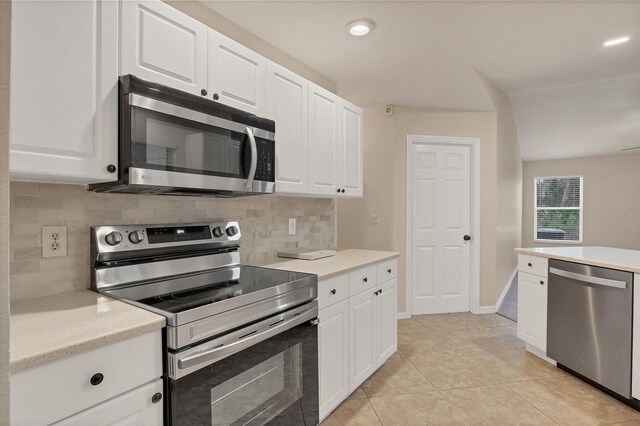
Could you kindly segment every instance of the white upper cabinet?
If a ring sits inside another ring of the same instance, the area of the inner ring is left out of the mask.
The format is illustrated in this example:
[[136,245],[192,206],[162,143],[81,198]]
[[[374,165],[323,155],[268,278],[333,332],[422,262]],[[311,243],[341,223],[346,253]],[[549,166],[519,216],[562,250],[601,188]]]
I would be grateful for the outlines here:
[[36,2],[14,1],[12,6],[11,67],[10,169],[12,179],[72,183],[90,183],[117,179],[117,174],[106,171],[109,165],[118,166],[117,156],[118,38],[118,2],[93,0],[80,2],[56,1]]
[[209,29],[209,68],[208,73],[209,97],[227,105],[261,116],[265,116],[266,84],[266,70],[267,62],[264,57],[242,45],[213,30]]
[[203,95],[202,91],[207,89],[207,29],[205,25],[160,1],[122,1],[121,56],[121,75],[132,74],[140,78],[172,87],[192,94]]
[[297,193],[302,194],[308,192],[308,170],[307,166],[308,150],[307,127],[308,95],[307,89],[308,85],[307,80],[292,72],[270,61],[267,68],[267,89],[266,116],[276,122],[276,187],[278,193]]
[[339,98],[334,94],[312,83],[309,83],[309,108],[308,127],[309,149],[308,161],[309,175],[309,192],[313,194],[334,196],[338,195],[339,169],[338,161],[339,149]]
[[358,107],[344,100],[340,100],[340,153],[339,157],[341,186],[341,194],[348,196],[352,196],[359,197],[363,196],[363,163],[362,140],[362,110]]

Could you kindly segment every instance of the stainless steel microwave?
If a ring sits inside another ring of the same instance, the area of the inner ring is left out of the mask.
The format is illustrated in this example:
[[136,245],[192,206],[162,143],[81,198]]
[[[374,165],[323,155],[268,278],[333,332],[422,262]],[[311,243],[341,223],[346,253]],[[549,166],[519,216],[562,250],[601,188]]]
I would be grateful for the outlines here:
[[89,185],[89,190],[99,192],[116,192],[176,195],[218,196],[240,196],[273,193],[275,189],[275,122],[234,108],[162,85],[142,80],[132,75],[120,77],[119,88],[119,164],[117,181]]

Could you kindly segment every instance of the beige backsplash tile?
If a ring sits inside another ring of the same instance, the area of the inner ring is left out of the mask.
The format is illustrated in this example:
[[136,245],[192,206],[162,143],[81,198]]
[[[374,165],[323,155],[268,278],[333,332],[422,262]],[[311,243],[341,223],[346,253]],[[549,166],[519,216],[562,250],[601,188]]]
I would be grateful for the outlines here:
[[[239,220],[243,237],[241,248],[242,261],[246,263],[263,264],[274,258],[278,250],[299,247],[335,248],[335,209],[333,200],[290,197],[260,196],[232,199],[180,197],[120,194],[99,194],[87,192],[84,186],[40,183],[11,182],[11,300],[19,300],[61,293],[86,288],[90,278],[89,255],[89,229],[92,225],[162,223],[184,223],[225,219]],[[66,225],[68,229],[68,256],[61,258],[42,259],[40,235],[42,225]],[[291,216],[297,218],[297,235],[288,236],[288,220]]]

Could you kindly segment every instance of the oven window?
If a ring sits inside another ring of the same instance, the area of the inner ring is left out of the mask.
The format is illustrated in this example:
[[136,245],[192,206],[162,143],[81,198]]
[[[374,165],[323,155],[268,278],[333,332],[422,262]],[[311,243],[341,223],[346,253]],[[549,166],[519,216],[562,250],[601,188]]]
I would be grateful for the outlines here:
[[306,323],[257,344],[175,381],[169,379],[170,393],[170,423],[175,426],[188,425],[258,425],[273,424],[316,425],[318,421],[318,382],[317,327]]
[[246,134],[192,121],[141,108],[135,107],[132,110],[131,164],[135,167],[226,177],[245,178],[245,154]]

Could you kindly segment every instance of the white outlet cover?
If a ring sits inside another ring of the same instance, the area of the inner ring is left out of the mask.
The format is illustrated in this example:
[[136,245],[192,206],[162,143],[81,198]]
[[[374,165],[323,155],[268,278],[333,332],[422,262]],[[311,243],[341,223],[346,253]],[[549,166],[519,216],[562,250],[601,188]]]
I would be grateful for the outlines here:
[[67,226],[42,226],[42,258],[61,257],[67,256]]
[[288,234],[291,235],[295,235],[296,233],[296,228],[297,222],[296,218],[289,218],[288,227]]

